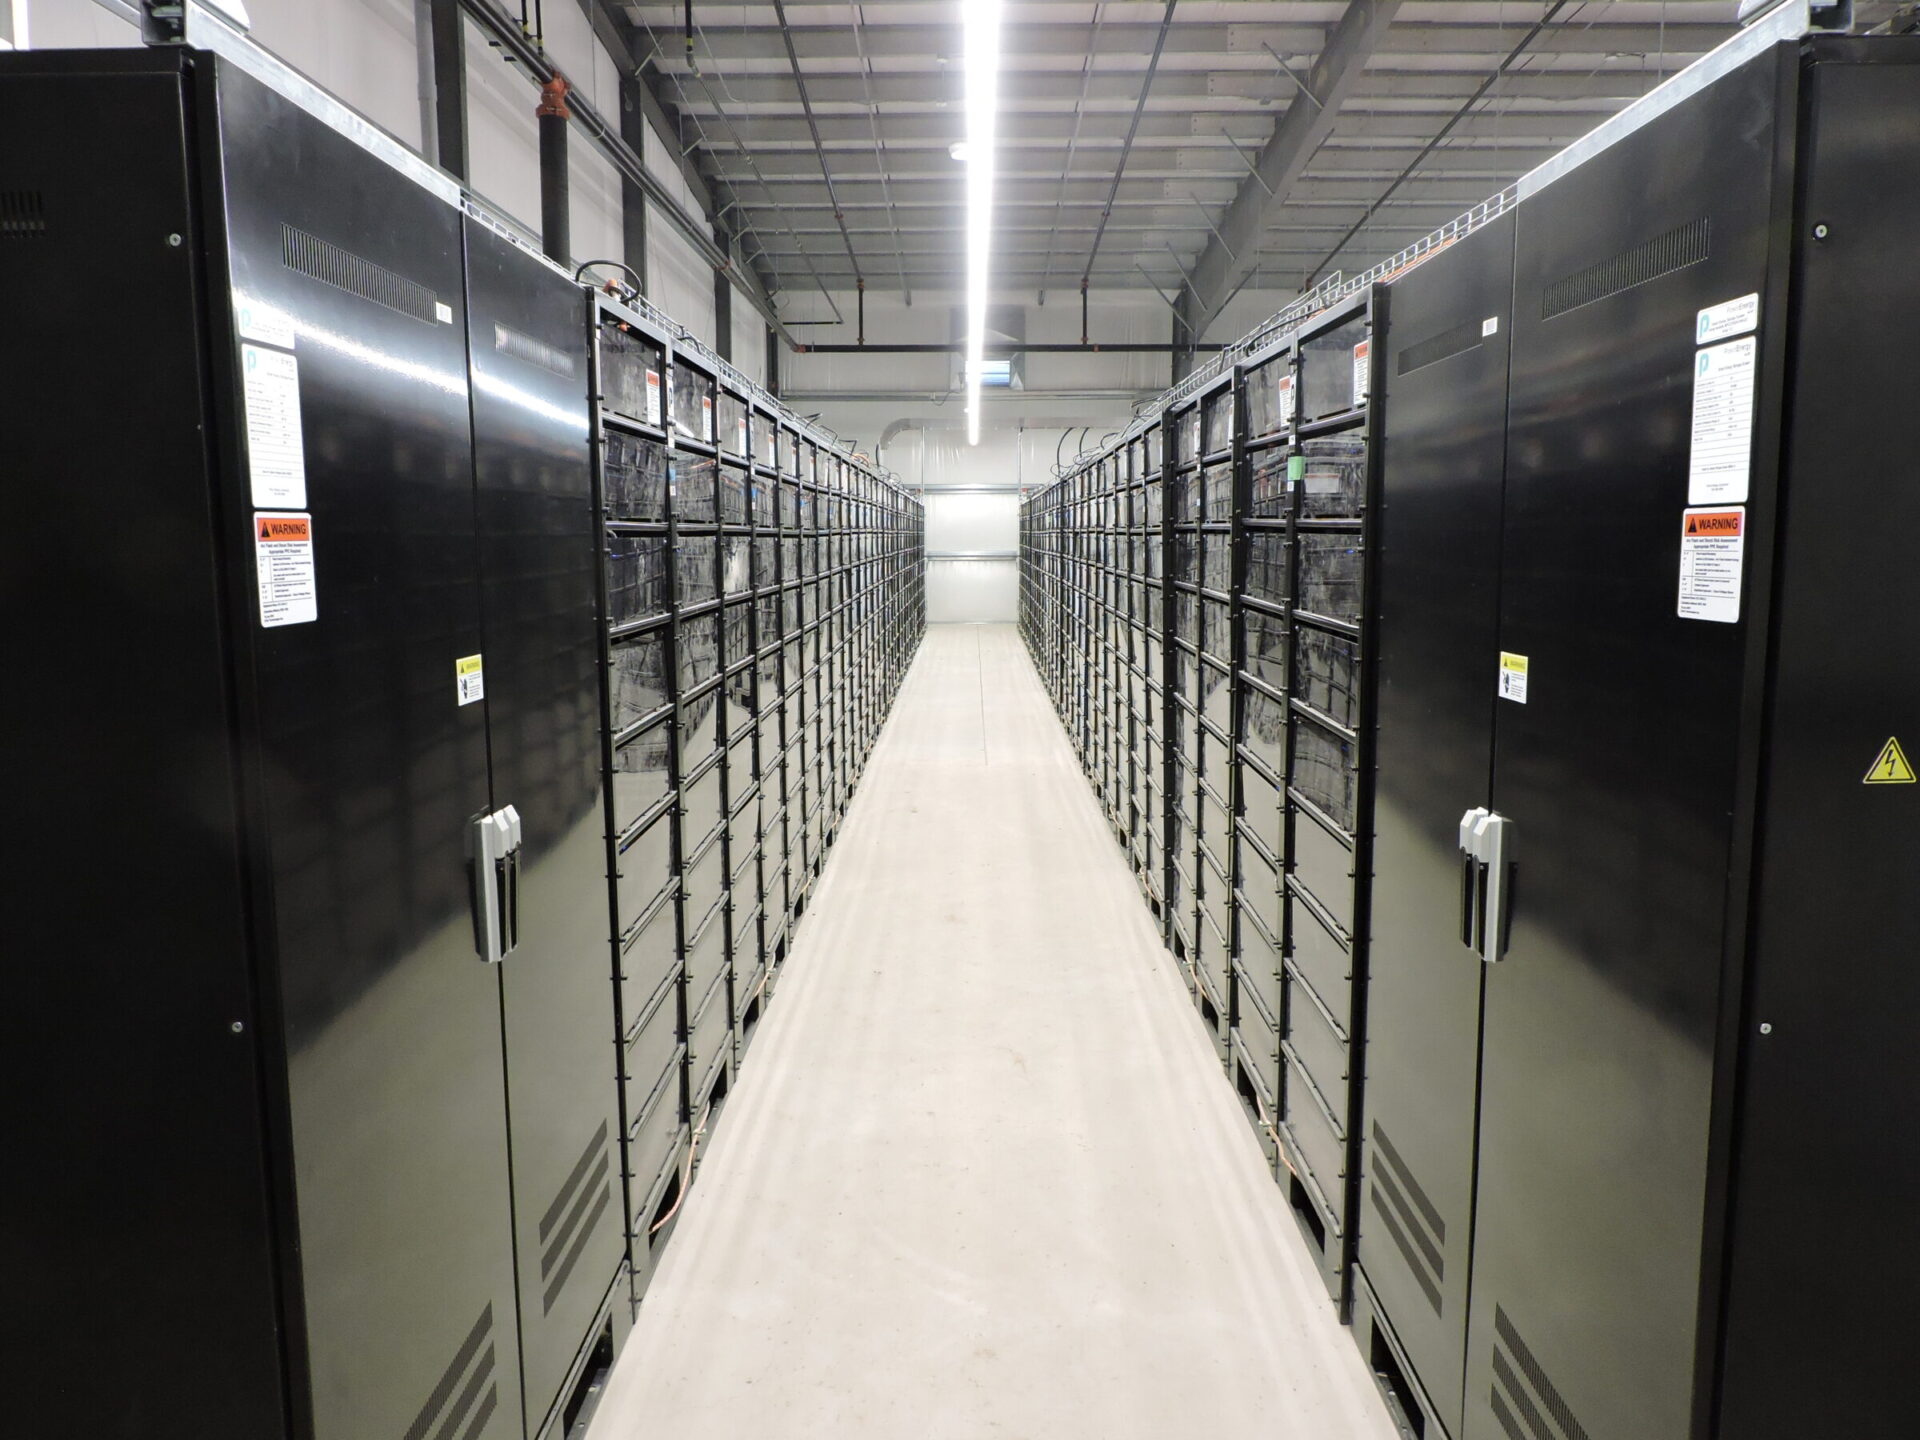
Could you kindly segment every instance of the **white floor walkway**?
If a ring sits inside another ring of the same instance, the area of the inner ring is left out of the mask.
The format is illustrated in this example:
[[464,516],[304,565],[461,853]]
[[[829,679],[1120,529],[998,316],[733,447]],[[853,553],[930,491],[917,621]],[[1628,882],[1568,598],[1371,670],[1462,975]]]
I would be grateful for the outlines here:
[[1390,1440],[1394,1433],[1349,1335],[1340,1328],[1290,1217],[1013,628],[934,627],[865,775],[785,973],[593,1424],[592,1440],[976,1440],[1175,1440]]

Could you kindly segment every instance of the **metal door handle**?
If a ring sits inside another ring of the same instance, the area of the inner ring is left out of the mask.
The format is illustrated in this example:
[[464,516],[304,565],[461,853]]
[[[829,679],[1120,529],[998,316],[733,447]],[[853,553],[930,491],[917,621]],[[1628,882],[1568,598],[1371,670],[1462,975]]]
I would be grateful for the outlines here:
[[471,824],[469,835],[469,861],[475,917],[476,948],[483,963],[498,964],[503,957],[502,940],[501,867],[505,852],[503,828],[496,812],[478,816]]
[[476,950],[485,964],[498,964],[517,946],[518,883],[521,824],[516,809],[511,806],[475,818],[469,830],[469,862],[475,925]]
[[1481,951],[1485,911],[1485,868],[1478,855],[1480,825],[1490,814],[1483,806],[1465,811],[1461,819],[1458,834],[1458,846],[1461,856],[1460,938],[1462,944],[1477,953]]
[[1464,813],[1459,827],[1459,847],[1462,853],[1461,942],[1475,951],[1485,963],[1496,963],[1504,957],[1510,941],[1513,898],[1517,876],[1514,821],[1480,806]]

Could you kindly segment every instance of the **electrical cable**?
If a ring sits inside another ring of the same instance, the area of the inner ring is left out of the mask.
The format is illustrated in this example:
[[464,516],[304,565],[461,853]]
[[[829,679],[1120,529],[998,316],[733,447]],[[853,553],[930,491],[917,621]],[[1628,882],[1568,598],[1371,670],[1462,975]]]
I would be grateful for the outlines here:
[[662,1218],[654,1223],[648,1230],[649,1237],[657,1232],[671,1221],[681,1207],[689,1191],[695,1160],[700,1142],[711,1114],[710,1102],[691,1134],[688,1154],[679,1191],[674,1204]]
[[577,284],[582,280],[587,270],[596,266],[612,266],[624,271],[631,281],[631,292],[636,295],[643,293],[638,273],[634,268],[621,261],[609,259],[597,259],[582,262],[575,270],[574,279]]

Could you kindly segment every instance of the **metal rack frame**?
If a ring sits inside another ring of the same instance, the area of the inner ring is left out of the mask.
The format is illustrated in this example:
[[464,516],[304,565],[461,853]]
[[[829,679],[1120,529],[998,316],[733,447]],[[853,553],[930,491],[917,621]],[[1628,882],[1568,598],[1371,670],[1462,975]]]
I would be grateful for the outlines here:
[[[683,335],[657,312],[601,293],[590,297],[595,492],[601,520],[605,804],[610,923],[618,1010],[624,1168],[634,1304],[638,1304],[696,1170],[700,1140],[729,1092],[864,764],[924,631],[924,512],[922,502]],[[637,406],[606,351],[613,341],[642,347],[646,402]],[[629,453],[641,456],[658,486],[636,514],[623,510]],[[625,616],[632,545],[642,557],[642,615]],[[620,797],[639,766],[646,802],[633,814]]]
[[1199,1013],[1342,1309],[1349,1305],[1357,1190],[1371,800],[1371,548],[1377,489],[1378,365],[1360,372],[1351,348],[1370,341],[1384,290],[1371,284],[1307,315],[1260,346],[1236,346],[1234,363],[1179,390],[1104,451],[1079,457],[1057,483],[1027,498],[1021,520],[1021,628],[1108,820],[1130,859]]

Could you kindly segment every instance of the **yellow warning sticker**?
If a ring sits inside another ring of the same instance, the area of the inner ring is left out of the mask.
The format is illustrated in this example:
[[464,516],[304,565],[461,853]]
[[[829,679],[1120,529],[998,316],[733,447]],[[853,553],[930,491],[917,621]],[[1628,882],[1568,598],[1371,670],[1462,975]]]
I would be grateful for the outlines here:
[[458,706],[464,706],[476,702],[484,698],[483,656],[477,654],[456,659],[456,679]]
[[1869,785],[1900,784],[1916,784],[1916,774],[1897,738],[1890,737],[1863,779],[1863,783]]
[[1529,660],[1527,656],[1501,651],[1498,694],[1502,698],[1522,704],[1527,704]]

